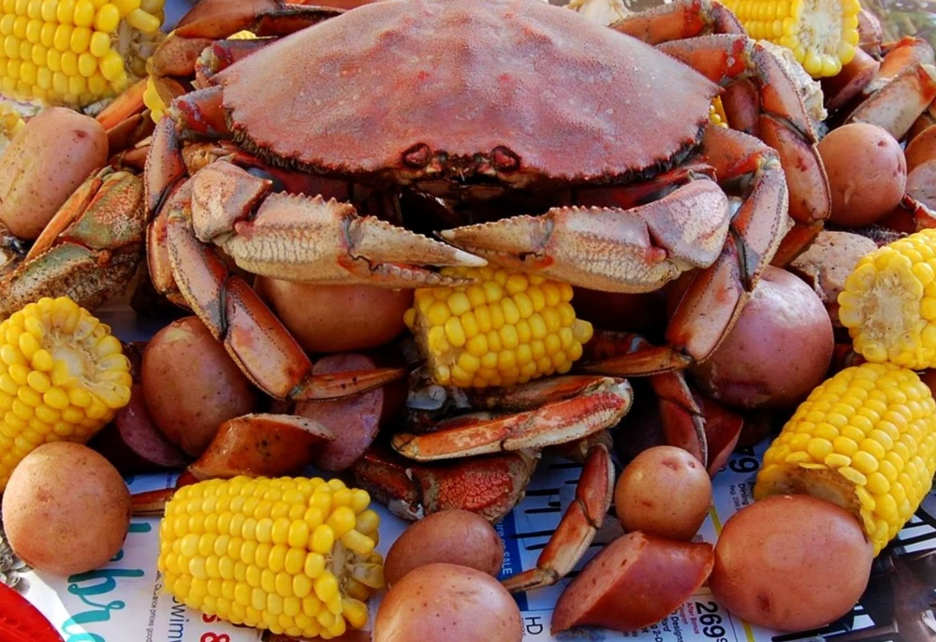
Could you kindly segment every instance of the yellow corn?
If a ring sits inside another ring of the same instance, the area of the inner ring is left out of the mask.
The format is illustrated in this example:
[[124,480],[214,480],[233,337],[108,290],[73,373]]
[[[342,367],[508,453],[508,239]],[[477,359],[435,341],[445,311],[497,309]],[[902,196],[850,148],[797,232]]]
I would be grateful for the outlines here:
[[8,144],[25,126],[25,122],[20,113],[5,103],[0,103],[0,153],[4,150]]
[[31,0],[27,2],[3,3],[0,7],[0,88],[5,96],[22,101],[64,105],[79,108],[120,93],[133,81],[145,74],[145,62],[163,35],[158,31],[162,23],[164,0],[149,0],[142,8],[139,3],[92,0]]
[[429,361],[434,378],[439,384],[465,387],[508,386],[555,373],[565,373],[582,354],[582,345],[591,338],[593,331],[590,323],[577,319],[571,304],[572,286],[536,275],[485,267],[481,268],[446,268],[442,274],[474,278],[477,282],[465,287],[416,289],[413,307],[404,316],[405,323],[414,333]]
[[728,128],[727,117],[720,97],[716,97],[710,105],[709,114],[709,119],[712,124],[726,128]]
[[876,555],[898,532],[914,513],[930,489],[936,469],[936,404],[930,390],[913,371],[890,363],[876,364],[866,363],[842,371],[816,388],[800,406],[764,455],[764,464],[757,478],[754,495],[757,500],[774,494],[807,493],[833,502],[858,515]]
[[371,499],[364,490],[346,488],[340,480],[236,477],[228,480],[210,480],[181,488],[167,505],[160,529],[159,571],[164,573],[166,590],[186,605],[234,623],[268,630],[279,635],[331,638],[342,635],[348,627],[360,629],[366,625],[368,614],[365,602],[374,591],[383,587],[383,559],[374,549],[379,519],[375,512],[367,508]]
[[856,351],[870,362],[888,361],[913,369],[922,369],[936,366],[936,229],[927,229],[891,243],[863,257],[846,280],[844,287],[838,298],[841,323],[848,329]]
[[28,305],[0,323],[0,492],[4,488],[15,466],[33,449],[45,443],[60,440],[85,442],[114,417],[115,411],[129,402],[131,381],[129,361],[122,353],[120,342],[110,334],[110,328],[65,296],[56,299],[44,298]]
[[861,8],[858,0],[725,0],[724,4],[736,15],[751,38],[768,41],[785,47],[792,51],[796,59],[813,78],[833,76],[839,73],[842,67],[853,59],[858,41],[858,14]]

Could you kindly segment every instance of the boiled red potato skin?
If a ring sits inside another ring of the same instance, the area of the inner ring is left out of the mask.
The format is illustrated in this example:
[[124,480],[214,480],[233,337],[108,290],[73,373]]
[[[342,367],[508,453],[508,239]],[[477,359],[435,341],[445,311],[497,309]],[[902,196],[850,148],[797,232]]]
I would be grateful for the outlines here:
[[805,495],[784,496],[778,495],[756,502],[738,511],[726,523],[717,542],[714,568],[708,582],[715,597],[732,612],[756,625],[786,631],[798,631],[816,628],[838,619],[852,608],[867,587],[873,557],[873,547],[865,537],[857,519],[845,510],[827,501]]
[[688,452],[674,446],[658,446],[644,451],[626,466],[616,484],[614,498],[617,515],[626,531],[639,531],[660,537],[679,540],[689,540],[694,536],[705,519],[712,502],[712,484],[705,467]]
[[452,509],[431,514],[409,526],[390,548],[385,559],[384,574],[386,582],[392,586],[415,568],[431,563],[441,562],[466,566],[496,577],[502,567],[505,545],[489,522],[475,513],[466,510]]
[[619,538],[601,550],[563,592],[556,604],[551,623],[552,633],[583,625],[595,625],[623,632],[637,631],[661,620],[672,612],[698,589],[708,577],[713,565],[713,549],[712,544],[669,540],[634,531]]
[[[312,464],[326,471],[341,471],[350,467],[363,453],[373,441],[381,426],[388,425],[401,417],[405,408],[406,392],[406,378],[374,390],[342,399],[297,403],[294,410],[295,414],[314,420],[331,430],[336,436],[335,440],[324,445]],[[312,371],[314,375],[376,369],[391,363],[380,363],[377,356],[358,353],[344,353],[321,357],[315,363]]]
[[257,403],[257,393],[221,344],[214,339],[205,325],[196,317],[186,317],[170,324],[158,332],[148,344],[143,356],[142,373],[143,395],[151,417],[167,439],[193,457],[199,456],[210,442],[223,422],[238,416],[252,412]]
[[255,284],[256,290],[271,307],[301,345],[311,353],[333,353],[366,350],[380,347],[401,335],[405,328],[403,317],[407,309],[413,305],[413,290],[395,290],[362,285],[320,285],[257,277]]
[[907,176],[907,166],[903,151],[897,140],[881,127],[864,123],[852,123],[834,129],[819,142],[818,149],[827,173],[832,197],[832,209],[829,222],[848,227],[860,227],[871,224],[888,214],[896,207],[904,193]]
[[446,563],[435,563],[417,567],[392,586],[384,597],[374,620],[373,642],[521,642],[524,631],[520,612],[515,601],[496,579],[476,569]]
[[106,163],[108,154],[108,143],[104,127],[94,119],[67,108],[53,107],[44,110],[29,120],[0,157],[0,220],[18,237],[31,240],[37,238],[50,220],[67,199],[88,176]]
[[768,266],[732,330],[711,356],[691,369],[694,380],[704,393],[725,404],[743,408],[785,408],[799,403],[823,380],[830,364],[834,343],[832,324],[823,303],[808,285],[792,274],[778,268]]
[[13,472],[3,496],[2,516],[8,542],[18,556],[35,569],[63,576],[86,572],[104,565],[120,550],[128,531],[131,514],[131,497],[126,485],[117,470],[102,456],[84,445],[67,442],[52,442],[38,447],[23,459]]

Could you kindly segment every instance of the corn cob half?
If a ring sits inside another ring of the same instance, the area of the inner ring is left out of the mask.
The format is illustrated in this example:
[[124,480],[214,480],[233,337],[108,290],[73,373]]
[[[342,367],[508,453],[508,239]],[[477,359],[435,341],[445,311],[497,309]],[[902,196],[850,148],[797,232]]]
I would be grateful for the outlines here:
[[180,488],[168,503],[160,527],[159,570],[165,575],[165,589],[186,605],[231,622],[293,636],[332,638],[343,634],[349,626],[360,630],[368,620],[366,601],[373,591],[383,587],[383,559],[374,549],[378,539],[379,515],[368,507],[371,499],[366,491],[348,488],[339,480],[237,477],[227,480],[209,480]]
[[122,92],[131,82],[145,75],[145,63],[162,36],[159,31],[162,24],[164,0],[3,0],[0,4],[0,88],[5,96],[18,100],[81,107]]
[[848,329],[856,351],[870,362],[888,361],[913,369],[922,369],[936,366],[936,229],[926,229],[893,242],[863,257],[846,280],[838,299],[840,306],[839,316],[842,323]]
[[592,337],[592,324],[577,318],[571,302],[573,292],[571,286],[536,275],[485,267],[481,268],[446,268],[442,274],[476,279],[475,283],[462,287],[422,288],[415,291],[414,307],[406,312],[404,320],[415,335],[429,361],[435,381],[440,384],[466,387],[509,386],[556,373],[565,374],[582,354],[582,345]]
[[15,466],[32,450],[46,442],[61,440],[85,442],[113,418],[115,411],[129,402],[131,381],[130,365],[118,340],[110,334],[110,329],[70,299],[62,297],[56,299],[44,298],[25,307],[0,323],[0,492],[4,489]]
[[858,0],[725,0],[724,4],[736,15],[751,38],[767,40],[790,49],[799,63],[815,78],[837,75],[842,67],[853,59],[858,41],[858,14],[861,8]]
[[767,451],[755,485],[754,496],[759,499],[775,494],[807,493],[833,502],[858,515],[876,554],[893,538],[914,513],[930,489],[936,469],[936,404],[930,390],[913,371],[890,363],[878,364],[866,363],[843,370],[816,388],[800,406]]

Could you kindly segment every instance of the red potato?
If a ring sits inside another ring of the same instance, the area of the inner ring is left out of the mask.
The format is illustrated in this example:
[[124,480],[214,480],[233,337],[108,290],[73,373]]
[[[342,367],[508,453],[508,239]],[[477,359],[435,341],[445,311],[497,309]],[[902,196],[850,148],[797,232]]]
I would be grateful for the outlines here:
[[833,130],[819,142],[818,149],[827,173],[832,197],[832,209],[829,221],[846,227],[859,227],[872,224],[892,211],[898,204],[904,193],[907,176],[907,166],[903,151],[897,140],[880,126],[863,123],[851,123]]
[[123,474],[134,474],[148,472],[166,468],[182,468],[191,460],[179,447],[167,440],[151,418],[145,403],[141,385],[133,385],[129,403],[117,412],[113,421],[94,437],[87,445],[103,455]]
[[602,549],[567,587],[558,600],[553,615],[551,627],[553,633],[584,625],[595,625],[623,632],[636,631],[657,622],[668,615],[693,594],[707,579],[713,567],[714,557],[712,544],[669,540],[635,532],[623,536]]
[[925,162],[929,161],[936,160],[936,126],[931,126],[925,129],[908,143],[905,150],[905,155],[908,173],[912,173],[914,169]]
[[335,353],[376,348],[386,344],[402,334],[405,328],[403,315],[413,302],[413,290],[397,290],[361,285],[322,285],[294,282],[258,277],[255,284],[257,291],[267,302],[301,345],[312,353]]
[[730,611],[756,625],[786,631],[796,631],[816,628],[832,622],[849,611],[863,593],[868,583],[874,548],[865,537],[861,526],[853,515],[831,502],[805,495],[777,495],[756,502],[738,511],[725,523],[716,547],[714,568],[708,582],[714,595]]
[[198,317],[187,317],[169,324],[154,336],[144,352],[142,368],[142,382],[144,398],[152,419],[167,438],[193,457],[199,456],[212,440],[222,423],[237,416],[251,413],[257,402],[257,393],[221,344],[216,341]]
[[[335,435],[335,440],[322,446],[312,464],[326,471],[340,471],[349,468],[361,455],[373,441],[380,427],[399,417],[403,412],[406,394],[406,379],[368,392],[337,400],[297,403],[294,410],[296,414],[315,421],[326,427]],[[377,369],[378,365],[372,356],[353,353],[324,356],[315,362],[312,374],[329,374],[360,370]]]
[[0,219],[16,236],[26,239],[36,239],[46,225],[68,198],[91,173],[104,166],[108,155],[108,140],[103,126],[94,119],[67,108],[50,107],[30,119],[0,156]]
[[385,559],[384,574],[386,582],[391,586],[415,568],[432,563],[440,562],[470,567],[495,577],[501,569],[504,553],[504,544],[495,530],[487,520],[477,514],[467,510],[451,509],[431,514],[409,526],[390,548]]
[[801,402],[815,386],[822,382],[830,364],[834,343],[832,324],[824,305],[813,290],[799,278],[779,268],[768,267],[743,310],[735,326],[713,355],[691,369],[695,381],[704,393],[725,404],[745,408],[783,408]]
[[417,567],[401,579],[385,595],[375,618],[373,637],[374,642],[521,642],[524,632],[520,611],[515,601],[499,582],[489,575],[475,569],[452,564],[435,563]]
[[694,536],[703,522],[712,503],[712,485],[707,470],[695,457],[685,450],[672,446],[658,446],[644,451],[626,466],[616,484],[614,496],[617,515],[626,531],[639,531],[660,537],[679,540],[689,540]]
[[936,159],[923,162],[915,168],[908,177],[906,188],[907,194],[926,206],[931,209],[936,210]]

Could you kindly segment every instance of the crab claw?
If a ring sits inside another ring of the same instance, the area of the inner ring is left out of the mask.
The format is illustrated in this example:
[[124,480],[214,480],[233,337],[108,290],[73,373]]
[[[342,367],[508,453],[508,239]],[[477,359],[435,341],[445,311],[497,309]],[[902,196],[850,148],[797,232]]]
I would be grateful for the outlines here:
[[687,270],[707,267],[715,261],[721,251],[728,232],[730,210],[727,198],[714,182],[707,180],[693,180],[654,202],[627,210],[615,207],[564,207],[551,209],[542,216],[518,216],[493,222],[461,227],[441,232],[443,238],[454,245],[508,267],[528,271],[535,271],[570,284],[599,290],[619,292],[643,292],[655,290]]
[[[617,424],[630,409],[633,398],[631,385],[625,380],[607,377],[574,377],[577,382],[589,379],[576,396],[555,401],[543,400],[545,404],[536,408],[494,418],[474,421],[458,418],[456,427],[424,435],[396,434],[392,441],[393,448],[408,458],[425,461],[549,446],[582,438]],[[558,376],[554,381],[561,382],[563,378]],[[541,387],[540,381],[533,386]]]
[[[199,238],[209,237],[235,259],[240,267],[252,273],[278,279],[329,284],[361,284],[395,288],[456,285],[466,283],[466,279],[444,276],[431,268],[446,266],[484,266],[485,260],[446,244],[409,231],[373,217],[360,217],[350,204],[316,197],[278,193],[265,196],[270,184],[227,162],[219,161],[202,169],[193,177],[192,198],[193,219]],[[252,219],[250,211],[263,200]]]

